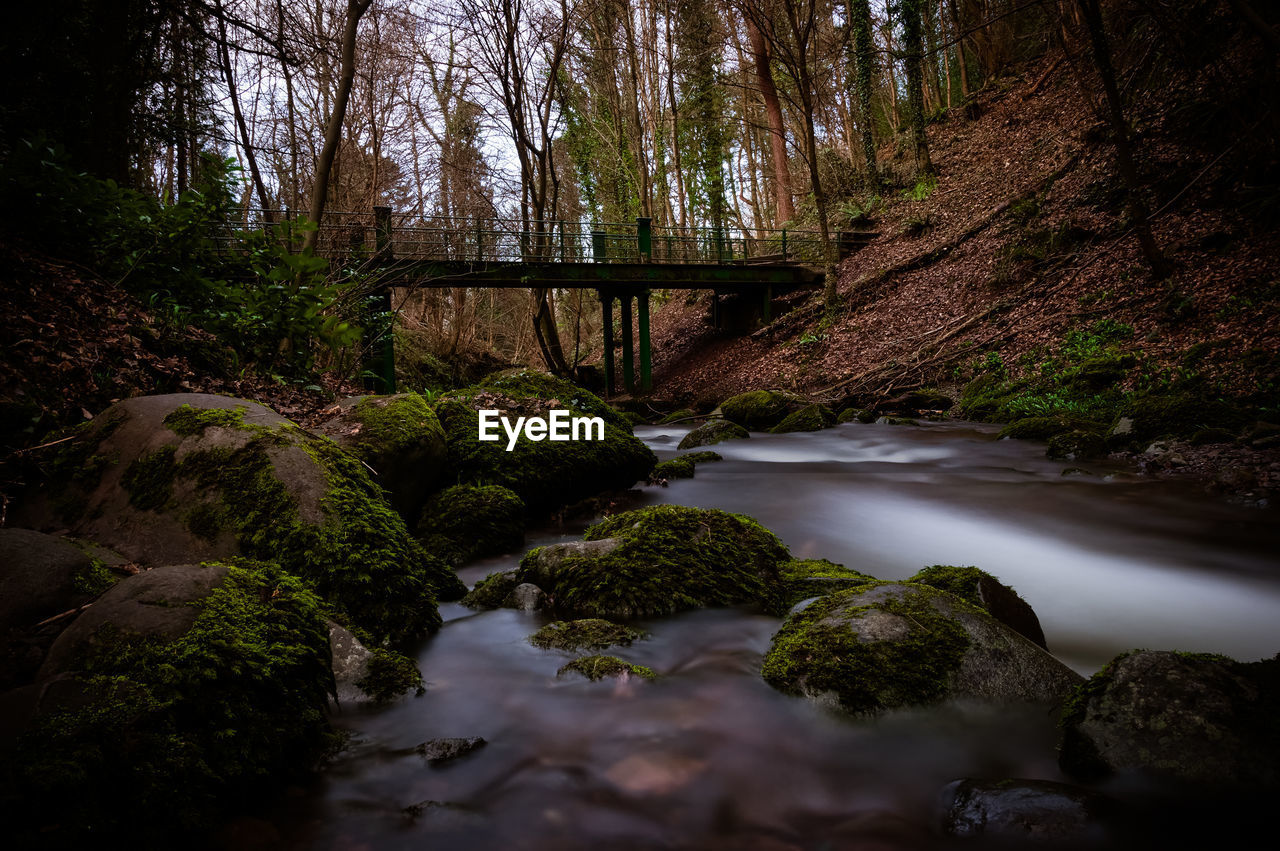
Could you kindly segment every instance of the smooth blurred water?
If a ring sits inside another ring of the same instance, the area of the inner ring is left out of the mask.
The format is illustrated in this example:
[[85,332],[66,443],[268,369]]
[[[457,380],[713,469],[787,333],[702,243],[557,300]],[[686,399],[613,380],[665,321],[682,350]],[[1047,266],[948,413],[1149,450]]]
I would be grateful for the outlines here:
[[[613,653],[659,672],[657,682],[557,679],[555,671],[575,654],[538,650],[526,642],[547,617],[507,610],[478,613],[453,604],[441,607],[447,623],[420,651],[428,692],[381,709],[348,709],[337,721],[353,733],[353,745],[277,818],[292,847],[324,849],[475,848],[951,848],[935,835],[938,791],[951,779],[969,776],[1057,778],[1054,721],[1041,708],[953,704],[853,721],[773,691],[759,677],[759,664],[779,620],[746,610],[706,610],[638,624],[650,637]],[[635,504],[674,503],[749,513],[778,534],[796,556],[825,557],[884,579],[905,578],[929,563],[976,564],[1014,586],[1038,613],[1052,651],[1085,675],[1130,647],[1214,651],[1251,661],[1280,651],[1280,530],[1271,511],[1236,507],[1205,496],[1195,488],[1141,479],[1119,468],[1049,462],[1038,443],[995,440],[991,427],[930,422],[918,427],[849,424],[814,434],[764,435],[714,446],[725,461],[698,465],[696,478],[643,489]],[[411,748],[432,737],[479,735],[490,744],[453,763],[429,767]],[[636,432],[665,460],[688,428],[641,427]],[[461,570],[468,584],[519,559],[517,552]],[[577,538],[580,527],[533,534],[527,546]],[[443,802],[412,819],[402,809],[426,801]],[[1089,472],[1062,476],[1073,465]]]

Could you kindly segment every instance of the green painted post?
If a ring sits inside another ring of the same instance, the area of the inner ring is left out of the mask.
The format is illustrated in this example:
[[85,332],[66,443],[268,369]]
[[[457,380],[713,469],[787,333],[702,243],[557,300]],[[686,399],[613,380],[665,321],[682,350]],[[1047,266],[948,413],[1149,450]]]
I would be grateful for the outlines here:
[[763,324],[769,324],[771,320],[772,285],[766,284],[764,288],[763,296],[762,313]]
[[652,389],[651,364],[651,351],[649,321],[649,290],[645,289],[638,297],[638,323],[640,354],[640,385],[642,393],[649,393]]
[[652,254],[652,241],[651,218],[645,217],[637,217],[636,220],[639,262],[644,263],[650,262]]
[[781,248],[782,260],[785,264],[787,260],[787,232],[785,228],[782,231]]
[[604,337],[603,345],[604,349],[605,395],[610,396],[616,392],[614,357],[613,320],[612,308],[613,296],[611,292],[602,289],[597,291],[602,307],[602,321]]
[[606,261],[607,245],[605,232],[597,230],[593,230],[591,234],[592,238],[592,243],[593,261],[597,263],[601,263]]
[[623,349],[623,383],[627,392],[634,393],[635,388],[634,373],[633,338],[631,294],[627,293],[621,296],[621,308],[620,312]]
[[724,234],[723,229],[719,227],[715,227],[712,232],[715,246],[716,258],[717,263],[724,262],[725,247],[724,246]]
[[375,255],[380,263],[392,260],[391,235],[391,208],[387,206],[373,206],[375,229]]
[[566,249],[565,224],[562,219],[559,223],[560,245],[560,262],[563,263],[566,261]]
[[482,221],[478,215],[475,220],[476,246],[476,262],[483,262],[483,244]]

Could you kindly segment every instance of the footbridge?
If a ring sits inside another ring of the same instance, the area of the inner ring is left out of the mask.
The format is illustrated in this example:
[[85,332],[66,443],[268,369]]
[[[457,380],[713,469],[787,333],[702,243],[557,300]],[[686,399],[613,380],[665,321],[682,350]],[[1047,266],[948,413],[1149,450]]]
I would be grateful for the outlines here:
[[[712,320],[720,328],[724,296],[758,303],[761,320],[770,322],[773,297],[795,289],[822,284],[824,247],[819,233],[809,230],[712,228],[653,225],[650,218],[637,218],[633,223],[527,222],[489,218],[462,219],[393,212],[390,207],[374,207],[372,213],[327,212],[317,235],[317,254],[339,264],[376,270],[383,305],[390,311],[391,291],[396,288],[534,288],[595,290],[601,302],[606,393],[612,395],[619,390],[614,351],[614,307],[616,301],[621,325],[621,384],[629,393],[651,391],[650,292],[659,289],[704,289],[713,292]],[[843,259],[877,235],[869,232],[843,231],[835,239],[838,256]],[[372,367],[387,389],[394,388],[393,352],[385,350]]]

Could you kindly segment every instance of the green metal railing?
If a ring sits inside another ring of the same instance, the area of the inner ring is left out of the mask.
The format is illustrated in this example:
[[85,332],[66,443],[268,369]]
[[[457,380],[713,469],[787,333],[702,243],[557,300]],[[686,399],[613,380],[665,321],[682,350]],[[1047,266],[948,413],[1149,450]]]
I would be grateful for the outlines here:
[[[492,218],[464,218],[395,213],[386,208],[375,208],[373,213],[326,211],[317,236],[316,254],[341,261],[386,257],[398,260],[492,262],[719,264],[823,264],[823,247],[820,235],[815,231],[699,227],[655,226],[644,217],[631,223],[588,223],[564,221],[529,222]],[[239,232],[271,228],[261,210],[249,210],[241,221],[230,223],[219,241],[229,250],[236,250]],[[276,213],[273,218],[281,221],[288,213]]]

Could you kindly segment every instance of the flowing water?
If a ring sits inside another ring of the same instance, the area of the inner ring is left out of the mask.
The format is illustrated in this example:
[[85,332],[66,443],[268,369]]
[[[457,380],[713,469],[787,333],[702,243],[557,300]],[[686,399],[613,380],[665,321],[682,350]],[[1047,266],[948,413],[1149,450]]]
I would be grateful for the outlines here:
[[[383,708],[346,708],[337,723],[352,733],[352,746],[279,817],[292,847],[313,849],[820,848],[838,849],[952,847],[935,837],[940,789],[962,776],[1062,779],[1055,764],[1055,724],[1043,709],[954,703],[859,722],[774,691],[759,678],[759,665],[780,620],[743,609],[697,611],[638,624],[650,637],[610,652],[656,670],[658,682],[558,679],[555,671],[575,654],[534,649],[526,640],[548,617],[509,610],[477,612],[450,603],[441,607],[446,623],[419,651],[428,692]],[[1272,510],[1231,506],[1185,486],[1143,479],[1115,466],[1065,464],[1044,459],[1040,443],[995,440],[994,428],[961,423],[927,423],[918,428],[851,424],[816,433],[753,437],[714,446],[725,461],[698,465],[696,478],[642,490],[638,504],[672,503],[745,512],[775,532],[797,557],[824,557],[883,579],[903,579],[929,563],[978,565],[1010,584],[1036,608],[1051,650],[1076,670],[1089,675],[1120,651],[1136,647],[1212,651],[1251,661],[1280,651],[1280,529]],[[412,748],[429,738],[484,736],[487,746],[456,761],[431,767]],[[686,428],[642,427],[635,431],[664,459],[671,457]],[[468,583],[519,561],[517,553],[469,566],[460,572]],[[528,547],[577,538],[582,527],[532,534]]]

